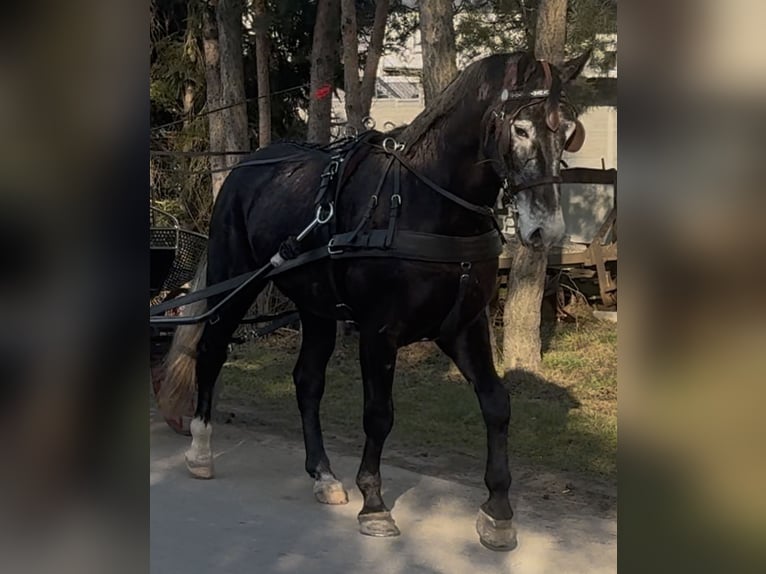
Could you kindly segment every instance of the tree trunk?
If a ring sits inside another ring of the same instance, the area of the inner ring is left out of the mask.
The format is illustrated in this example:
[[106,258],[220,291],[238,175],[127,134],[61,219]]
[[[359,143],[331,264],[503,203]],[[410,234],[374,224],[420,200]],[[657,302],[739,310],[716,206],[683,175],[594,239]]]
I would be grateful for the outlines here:
[[[183,130],[187,133],[190,128],[194,118],[194,102],[196,94],[196,85],[191,81],[184,82],[184,90],[182,98],[183,114]],[[183,180],[183,199],[189,198],[193,194],[193,190],[197,183],[196,178],[192,177],[185,177]],[[193,150],[195,140],[191,137],[183,137],[181,149],[184,152],[189,152]],[[194,171],[194,159],[191,157],[180,158],[184,170],[188,172]]]
[[425,103],[426,108],[434,100],[453,79],[457,74],[455,36],[453,21],[453,13],[452,0],[420,0],[420,24],[423,66],[423,84]]
[[[203,46],[206,86],[206,107],[208,112],[221,107],[221,92],[220,59],[218,29],[216,21],[215,4],[208,2],[203,6]],[[225,151],[225,125],[220,111],[207,114],[208,125],[209,150],[216,152]],[[213,202],[217,196],[225,177],[225,173],[216,172],[211,175]],[[225,159],[221,156],[210,156],[209,165],[211,170],[217,170],[225,167]]]
[[[539,251],[528,249],[519,243],[515,250],[509,274],[508,295],[504,310],[504,360],[506,369],[523,369],[534,372],[540,369],[541,357],[541,342],[540,335],[542,299],[544,294],[545,276],[548,255],[547,250]],[[537,25],[535,36],[535,53],[537,58],[547,60],[554,64],[563,63],[566,25],[566,8],[567,0],[541,0],[539,7]]]
[[514,252],[508,280],[507,297],[505,304],[503,318],[504,329],[503,356],[506,370],[522,369],[534,372],[539,371],[541,358],[541,341],[540,334],[542,298],[544,289],[547,255],[526,248],[519,243],[513,242]]
[[358,41],[355,0],[341,0],[341,29],[343,45],[343,57],[345,105],[347,124],[358,131],[362,130],[362,111],[359,74]]
[[377,0],[370,42],[368,48],[366,61],[361,86],[361,99],[362,117],[369,116],[372,102],[375,92],[375,87],[379,62],[382,55],[386,24],[389,6],[389,0]]
[[560,65],[564,60],[565,52],[567,0],[540,0],[537,17],[537,24],[535,38],[535,53],[537,58],[547,60],[555,65]]
[[311,65],[310,96],[308,116],[308,130],[307,137],[308,141],[321,144],[329,143],[330,137],[330,129],[333,77],[334,67],[338,59],[337,42],[337,36],[339,13],[339,0],[317,0],[317,11],[312,44]]
[[[242,20],[243,12],[243,0],[218,0],[217,17],[219,39],[222,106],[231,106],[221,112],[225,126],[225,137],[226,151],[250,151],[249,143],[248,122],[244,76]],[[225,156],[226,166],[235,165],[242,156]]]
[[259,147],[268,146],[271,140],[271,112],[269,67],[270,55],[270,46],[268,32],[268,24],[266,0],[254,0],[254,16],[256,53],[259,123],[258,135],[259,139]]

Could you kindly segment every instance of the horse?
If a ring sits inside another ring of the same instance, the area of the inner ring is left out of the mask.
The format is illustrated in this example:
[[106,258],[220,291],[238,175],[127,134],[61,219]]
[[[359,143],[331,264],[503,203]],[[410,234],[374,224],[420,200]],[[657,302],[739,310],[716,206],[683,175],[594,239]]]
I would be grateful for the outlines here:
[[[360,533],[385,538],[401,533],[381,495],[380,461],[384,444],[394,422],[392,388],[398,349],[416,341],[431,340],[452,360],[475,391],[486,427],[487,453],[485,476],[488,498],[479,508],[476,527],[481,543],[493,550],[512,550],[518,543],[508,494],[511,483],[507,447],[511,399],[494,366],[487,309],[496,288],[499,230],[491,212],[502,190],[512,199],[520,243],[534,249],[545,249],[560,239],[565,229],[560,204],[560,166],[563,150],[577,150],[585,133],[562,88],[581,73],[589,53],[556,67],[525,52],[491,55],[468,65],[412,123],[389,134],[372,131],[359,135],[340,157],[320,147],[281,141],[261,149],[235,167],[226,178],[212,211],[206,262],[200,267],[193,289],[199,290],[267,265],[288,262],[287,269],[246,285],[207,323],[178,327],[166,363],[166,379],[159,398],[161,409],[171,412],[196,387],[196,411],[191,423],[192,443],[186,454],[187,469],[196,478],[213,478],[211,407],[214,384],[225,361],[228,339],[269,279],[294,303],[300,314],[302,339],[293,377],[305,445],[305,471],[312,477],[315,500],[327,504],[346,504],[349,496],[333,471],[324,446],[319,415],[327,364],[335,348],[337,322],[352,319],[358,327],[363,390],[363,426],[366,438],[356,481],[364,499],[358,519]],[[222,298],[221,294],[187,305],[186,314],[203,312]],[[390,234],[403,238],[398,251],[385,243]]]

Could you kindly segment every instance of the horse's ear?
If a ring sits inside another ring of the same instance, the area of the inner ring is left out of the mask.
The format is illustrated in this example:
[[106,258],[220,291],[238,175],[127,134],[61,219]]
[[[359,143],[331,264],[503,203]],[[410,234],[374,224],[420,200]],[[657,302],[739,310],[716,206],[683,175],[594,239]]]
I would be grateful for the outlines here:
[[590,49],[578,57],[567,61],[562,64],[560,68],[560,76],[562,84],[566,84],[570,82],[580,75],[591,56],[592,50]]

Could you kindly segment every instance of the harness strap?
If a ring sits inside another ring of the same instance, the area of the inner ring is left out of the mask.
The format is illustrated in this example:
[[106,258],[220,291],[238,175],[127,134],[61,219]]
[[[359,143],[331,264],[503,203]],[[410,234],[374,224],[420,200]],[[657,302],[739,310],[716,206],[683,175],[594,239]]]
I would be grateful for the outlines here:
[[469,202],[457,196],[440,186],[424,175],[420,173],[402,156],[398,152],[390,150],[384,150],[389,154],[396,159],[416,177],[422,182],[435,191],[447,199],[468,210],[486,217],[494,218],[493,210],[489,207],[481,205],[477,205]]
[[562,182],[562,176],[548,176],[534,181],[530,183],[519,186],[511,185],[510,190],[514,193],[519,191],[548,184],[554,184]]
[[295,155],[285,156],[275,158],[254,160],[248,160],[227,168],[215,171],[233,170],[245,167],[267,165],[291,161],[301,161],[305,160],[305,154],[293,154]]
[[351,239],[353,240],[366,226],[371,219],[374,212],[379,202],[379,196],[389,171],[393,163],[394,159],[392,156],[385,165],[383,173],[373,194],[371,197],[369,206],[363,217],[351,233]]
[[393,188],[393,192],[390,198],[390,204],[389,221],[384,246],[385,248],[389,248],[393,242],[398,217],[402,203],[402,198],[400,192],[400,173],[401,169],[398,164],[394,169]]
[[[503,250],[502,243],[496,231],[490,231],[480,235],[467,237],[446,236],[405,230],[398,230],[391,245],[386,249],[387,230],[370,230],[354,238],[348,232],[334,236],[331,250],[323,249],[334,259],[369,257],[384,257],[444,263],[452,263],[464,261],[482,261],[497,258]],[[287,263],[279,267],[279,272]]]
[[188,294],[150,307],[150,316],[156,316],[162,314],[168,310],[173,309],[196,302],[233,290],[241,285],[257,272],[248,272],[243,274],[238,275],[227,280],[213,285],[200,290],[194,291]]
[[459,279],[458,292],[455,301],[440,328],[439,338],[442,340],[448,340],[454,337],[458,331],[460,316],[460,312],[470,280],[470,274],[472,266],[470,262],[464,261],[460,263],[462,272]]
[[314,202],[315,206],[323,203],[331,180],[337,171],[340,164],[338,156],[333,156],[325,169],[320,176],[320,182]]

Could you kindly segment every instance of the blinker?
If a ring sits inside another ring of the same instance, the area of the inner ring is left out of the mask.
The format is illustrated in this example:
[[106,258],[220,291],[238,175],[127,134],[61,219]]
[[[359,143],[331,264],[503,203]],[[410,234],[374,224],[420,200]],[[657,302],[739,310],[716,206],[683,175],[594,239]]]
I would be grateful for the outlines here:
[[579,119],[575,121],[575,129],[572,135],[568,139],[565,144],[565,150],[571,153],[575,153],[581,149],[584,143],[585,137],[585,128]]

